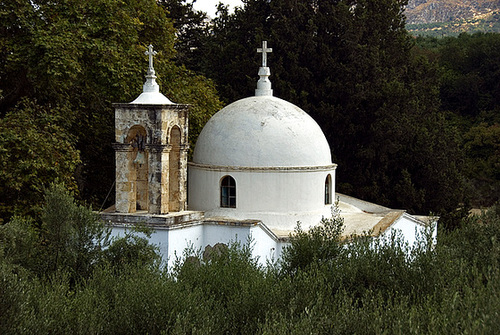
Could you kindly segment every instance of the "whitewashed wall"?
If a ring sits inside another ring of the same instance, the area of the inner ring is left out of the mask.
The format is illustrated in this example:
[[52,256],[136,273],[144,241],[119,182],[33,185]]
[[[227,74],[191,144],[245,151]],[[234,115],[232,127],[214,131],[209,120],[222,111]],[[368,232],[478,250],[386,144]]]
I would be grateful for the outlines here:
[[401,218],[387,229],[381,236],[384,237],[390,237],[392,234],[397,233],[401,235],[404,239],[404,240],[410,247],[414,246],[415,242],[420,241],[428,234],[428,230],[431,229],[431,237],[435,244],[437,240],[437,224],[435,223],[431,224],[430,227],[424,226],[421,221],[418,220],[409,214],[405,213]]
[[[283,248],[286,243],[277,239],[261,224],[242,226],[200,223],[180,228],[154,228],[155,231],[149,239],[150,243],[159,247],[160,254],[169,268],[174,264],[176,257],[182,257],[185,249],[190,248],[196,251],[200,250],[203,251],[209,245],[213,246],[218,243],[223,243],[228,245],[234,242],[239,242],[242,246],[251,240],[252,252],[252,257],[257,258],[260,265],[266,265],[269,261],[274,262],[280,258]],[[123,225],[112,227],[112,237],[123,237],[128,228]],[[140,236],[145,237],[144,235],[139,234]]]
[[[331,168],[266,170],[252,169],[232,170],[212,169],[191,165],[188,169],[189,186],[188,191],[188,206],[190,210],[197,210],[205,212],[206,217],[228,217],[238,219],[259,219],[272,229],[278,229],[292,231],[297,221],[301,221],[305,228],[319,223],[322,217],[331,217],[331,205],[325,205],[325,179],[330,173],[332,182],[331,189],[333,193],[335,189],[335,169]],[[220,208],[220,180],[227,175],[234,177],[236,184],[236,208]],[[335,199],[334,193],[331,198]]]

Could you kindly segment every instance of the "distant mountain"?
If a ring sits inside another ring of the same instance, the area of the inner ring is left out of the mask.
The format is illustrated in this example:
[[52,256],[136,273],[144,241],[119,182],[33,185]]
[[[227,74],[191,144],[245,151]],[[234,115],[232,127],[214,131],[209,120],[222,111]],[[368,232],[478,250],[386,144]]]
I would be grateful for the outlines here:
[[407,20],[407,29],[414,34],[440,36],[455,35],[461,32],[474,32],[478,31],[489,32],[500,32],[500,0],[409,0],[405,13]]
[[486,16],[491,13],[500,10],[500,0],[410,0],[408,4],[405,12],[408,24],[421,24],[441,22],[448,22],[463,19],[468,19],[482,17]]

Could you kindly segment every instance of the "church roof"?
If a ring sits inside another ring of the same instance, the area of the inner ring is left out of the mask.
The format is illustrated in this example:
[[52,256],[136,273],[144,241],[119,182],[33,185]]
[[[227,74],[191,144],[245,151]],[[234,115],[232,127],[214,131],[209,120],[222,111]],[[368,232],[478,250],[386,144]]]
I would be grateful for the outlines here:
[[329,145],[320,127],[311,117],[298,107],[284,100],[270,96],[256,96],[239,100],[227,106],[213,116],[205,126],[199,137],[195,147],[193,163],[222,166],[256,167],[328,166],[332,164]]
[[205,126],[200,134],[195,147],[193,162],[199,164],[218,166],[243,167],[304,167],[327,166],[332,165],[330,147],[319,125],[304,111],[291,103],[272,95],[271,82],[269,81],[270,71],[267,65],[267,53],[272,51],[264,41],[263,46],[257,50],[263,54],[262,67],[258,70],[260,78],[255,92],[255,96],[242,99],[232,103],[214,115]]

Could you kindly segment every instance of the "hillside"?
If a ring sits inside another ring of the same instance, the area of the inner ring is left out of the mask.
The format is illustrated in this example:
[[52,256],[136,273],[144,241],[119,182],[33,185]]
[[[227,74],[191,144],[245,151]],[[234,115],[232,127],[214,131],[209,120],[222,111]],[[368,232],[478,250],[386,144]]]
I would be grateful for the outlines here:
[[416,35],[441,36],[456,35],[462,32],[500,32],[500,0],[410,0],[405,12],[407,19],[407,29],[412,33]]
[[424,24],[440,22],[449,22],[464,19],[483,18],[500,9],[500,0],[416,0],[410,0],[405,13],[407,17],[407,24]]

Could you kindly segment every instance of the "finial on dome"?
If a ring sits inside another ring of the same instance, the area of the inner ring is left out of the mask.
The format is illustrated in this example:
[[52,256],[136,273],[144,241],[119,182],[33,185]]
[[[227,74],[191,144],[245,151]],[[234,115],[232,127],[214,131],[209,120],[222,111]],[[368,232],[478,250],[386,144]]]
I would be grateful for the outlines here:
[[143,93],[133,101],[130,103],[137,104],[172,104],[172,102],[162,94],[160,93],[159,86],[156,82],[155,71],[153,65],[153,57],[158,53],[153,50],[153,46],[150,44],[145,52],[145,55],[149,56],[149,65],[148,70],[146,76],[146,81],[143,86]]
[[262,54],[262,65],[259,69],[258,74],[260,78],[257,83],[257,88],[255,91],[255,96],[273,96],[273,91],[271,88],[271,83],[269,79],[270,74],[270,69],[267,65],[267,53],[272,53],[272,48],[267,48],[267,41],[262,41],[262,48],[257,48],[257,52]]

